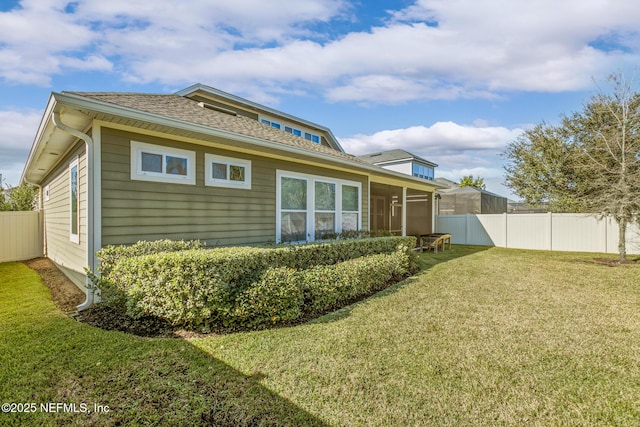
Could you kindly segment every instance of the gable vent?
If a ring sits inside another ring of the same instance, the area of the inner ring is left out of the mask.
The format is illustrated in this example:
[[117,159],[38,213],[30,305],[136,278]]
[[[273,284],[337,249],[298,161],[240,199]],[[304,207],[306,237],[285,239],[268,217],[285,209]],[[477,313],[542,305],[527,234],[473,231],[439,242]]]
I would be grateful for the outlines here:
[[235,116],[239,115],[234,111],[227,109],[214,105],[203,102],[198,102],[198,105],[202,108],[203,108],[220,112],[234,116]]

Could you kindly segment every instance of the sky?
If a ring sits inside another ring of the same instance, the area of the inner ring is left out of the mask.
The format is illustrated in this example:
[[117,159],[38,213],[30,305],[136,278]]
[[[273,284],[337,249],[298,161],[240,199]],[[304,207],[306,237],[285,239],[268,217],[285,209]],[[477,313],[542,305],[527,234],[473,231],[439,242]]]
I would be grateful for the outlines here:
[[436,176],[459,181],[465,174],[483,177],[489,191],[517,199],[504,184],[504,148],[526,129],[540,122],[557,123],[563,114],[579,111],[610,73],[633,73],[640,60],[640,2],[617,0],[407,0],[388,1],[349,0],[154,0],[134,2],[127,0],[0,0],[0,170],[4,185],[17,185],[51,91],[99,91],[172,93],[199,82],[328,127],[348,153],[360,155],[399,147],[438,164]]

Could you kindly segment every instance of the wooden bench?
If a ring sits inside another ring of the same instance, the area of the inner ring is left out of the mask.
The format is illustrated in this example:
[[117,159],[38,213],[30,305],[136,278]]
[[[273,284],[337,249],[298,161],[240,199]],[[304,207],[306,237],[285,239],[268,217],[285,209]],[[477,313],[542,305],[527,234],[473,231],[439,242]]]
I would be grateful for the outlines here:
[[451,234],[447,233],[432,233],[428,234],[420,235],[420,249],[422,253],[425,250],[429,250],[433,249],[436,254],[440,246],[443,251],[445,250],[445,245],[448,241],[449,245],[449,249],[451,249]]

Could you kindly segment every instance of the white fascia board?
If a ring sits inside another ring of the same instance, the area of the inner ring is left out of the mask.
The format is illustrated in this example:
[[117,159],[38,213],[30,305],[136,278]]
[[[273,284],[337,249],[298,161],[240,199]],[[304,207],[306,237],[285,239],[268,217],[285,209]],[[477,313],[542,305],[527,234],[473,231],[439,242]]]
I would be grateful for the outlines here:
[[35,137],[30,149],[30,151],[22,173],[20,182],[27,182],[27,171],[34,160],[37,154],[44,150],[44,146],[40,142],[43,135],[50,121],[53,112],[57,103],[52,92],[48,101],[47,106],[41,120]]

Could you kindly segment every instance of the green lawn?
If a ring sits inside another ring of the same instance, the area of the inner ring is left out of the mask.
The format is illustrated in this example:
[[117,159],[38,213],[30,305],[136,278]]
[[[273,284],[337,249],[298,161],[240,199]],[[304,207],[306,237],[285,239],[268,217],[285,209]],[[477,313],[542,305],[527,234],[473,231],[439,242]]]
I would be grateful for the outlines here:
[[[448,252],[421,255],[422,273],[371,298],[307,324],[294,327],[185,340],[143,338],[93,328],[70,319],[56,309],[37,274],[19,262],[0,265],[0,402],[37,403],[37,414],[0,414],[0,425],[189,425],[212,424],[222,426],[261,425],[403,426],[408,425],[640,425],[640,264],[609,267],[591,262],[593,254],[556,253],[459,246]],[[110,407],[110,413],[42,413],[40,403],[75,403],[77,410],[97,404]]]

